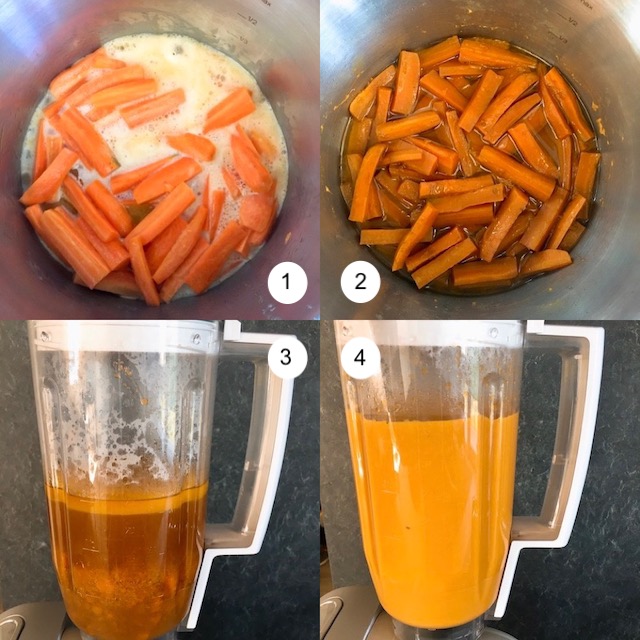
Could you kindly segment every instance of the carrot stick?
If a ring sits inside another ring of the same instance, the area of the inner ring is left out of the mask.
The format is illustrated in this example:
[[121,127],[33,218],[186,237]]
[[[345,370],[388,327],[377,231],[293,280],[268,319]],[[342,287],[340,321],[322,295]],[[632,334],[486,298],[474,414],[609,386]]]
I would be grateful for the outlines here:
[[468,101],[462,93],[449,81],[439,75],[437,71],[432,70],[420,79],[420,86],[424,89],[437,97],[442,99],[450,106],[460,112],[464,111]]
[[534,73],[527,72],[518,76],[496,95],[477,122],[476,127],[484,134],[488,133],[506,111],[530,88],[538,81],[538,76]]
[[188,225],[187,221],[182,217],[178,217],[170,224],[151,242],[145,248],[145,256],[151,273],[155,272],[175,244],[180,235]]
[[[156,80],[152,78],[139,78],[141,79],[126,82],[105,88],[89,96],[86,101],[92,108],[91,112],[96,113],[99,111],[110,112],[116,108],[139,99],[145,98],[156,92],[158,88],[158,84]],[[96,117],[88,116],[91,119],[100,119]]]
[[488,142],[495,144],[506,132],[510,128],[520,121],[523,117],[540,102],[540,95],[536,93],[524,98],[516,102],[503,114],[492,128],[486,133],[485,138]]
[[111,176],[110,181],[111,190],[113,194],[118,194],[128,190],[135,186],[148,176],[159,169],[169,161],[174,156],[169,156],[135,169],[126,172]]
[[543,205],[532,219],[520,242],[529,249],[533,251],[539,251],[544,244],[554,224],[565,205],[568,195],[567,191],[560,187],[556,187],[552,195]]
[[379,87],[388,85],[393,81],[396,71],[395,65],[390,65],[373,78],[369,83],[351,102],[349,108],[349,112],[354,119],[360,121],[366,116],[374,102]]
[[71,169],[78,159],[78,155],[69,149],[63,148],[56,158],[34,182],[29,187],[20,198],[20,202],[25,205],[37,204],[54,199],[56,193]]
[[427,69],[438,65],[443,62],[453,58],[459,54],[460,46],[460,39],[456,36],[452,36],[437,44],[422,50],[418,52],[420,60],[422,74]]
[[478,121],[489,105],[502,84],[503,78],[490,69],[488,69],[481,78],[472,96],[460,117],[460,128],[468,132],[472,131]]
[[180,88],[121,108],[120,113],[125,121],[129,128],[134,128],[153,120],[166,115],[179,108],[186,101],[184,89]]
[[418,181],[424,180],[424,176],[421,174],[413,170],[407,168],[402,165],[390,165],[387,170],[388,170],[390,176],[395,180],[410,179]]
[[219,274],[226,261],[235,249],[238,243],[245,235],[245,229],[235,220],[228,224],[202,254],[186,275],[184,281],[196,294],[200,294],[207,289]]
[[69,175],[65,179],[63,183],[63,191],[80,216],[85,220],[103,242],[108,242],[118,238],[118,232],[111,224],[104,215],[93,203],[89,198],[80,185],[73,177]]
[[215,145],[208,138],[194,134],[187,133],[176,135],[168,135],[167,140],[168,144],[175,149],[198,160],[205,161],[211,161],[215,155],[216,149]]
[[185,260],[197,242],[204,227],[206,220],[208,211],[206,205],[201,205],[197,210],[188,224],[176,241],[175,245],[166,256],[160,265],[153,274],[153,280],[159,285],[172,275],[175,271]]
[[494,219],[493,204],[482,204],[472,206],[459,211],[439,213],[433,225],[436,229],[456,226],[465,227],[471,227],[479,225],[489,225]]
[[438,161],[437,168],[439,172],[449,175],[454,175],[457,169],[459,157],[456,151],[447,147],[441,145],[431,140],[419,137],[411,137],[406,139],[411,143],[430,153],[436,157]]
[[542,77],[539,83],[539,89],[542,99],[542,104],[545,117],[557,139],[563,139],[569,137],[572,131],[562,111],[551,94],[547,84]]
[[40,204],[36,204],[25,207],[25,215],[36,232],[38,233],[41,221],[41,217],[43,213],[43,210]]
[[369,197],[370,189],[377,166],[380,159],[385,150],[385,145],[381,144],[377,144],[369,148],[364,157],[354,186],[354,190],[349,219],[356,222],[364,222],[367,210],[367,201]]
[[437,209],[439,213],[460,211],[473,206],[490,203],[499,202],[503,200],[505,196],[504,189],[504,184],[499,183],[493,185],[481,188],[476,190],[463,193],[444,196],[431,200],[431,204]]
[[353,120],[350,126],[345,143],[345,151],[347,154],[356,153],[363,155],[365,153],[371,138],[375,138],[375,133],[372,129],[373,119],[364,117],[361,121]]
[[211,108],[207,114],[203,131],[204,134],[214,129],[221,128],[227,126],[236,122],[255,111],[255,104],[253,100],[251,92],[245,87],[239,87],[231,92],[228,96]]
[[108,189],[102,182],[96,180],[89,185],[86,189],[87,194],[98,208],[104,213],[110,223],[117,231],[120,236],[124,237],[131,231],[134,225],[130,215],[124,206]]
[[89,168],[95,168],[101,176],[105,177],[117,169],[119,165],[109,147],[101,135],[87,119],[74,107],[70,107],[59,115],[59,121],[63,126],[63,130],[59,131],[63,138],[69,137],[77,147],[82,150],[82,156],[89,161]]
[[356,178],[361,166],[363,157],[361,154],[348,154],[346,158],[348,167],[352,182],[355,182]]
[[47,168],[55,159],[63,148],[63,143],[62,139],[59,135],[56,134],[52,135],[45,135],[46,161]]
[[380,199],[378,189],[375,182],[372,182],[368,199],[367,204],[366,220],[369,220],[383,217],[384,213],[381,200]]
[[[124,297],[137,299],[143,297],[141,292],[135,280],[133,273],[129,271],[113,271],[95,285],[94,289],[110,293]],[[87,286],[81,278],[76,274],[73,279],[74,283],[83,286]]]
[[496,68],[500,68],[516,66],[535,68],[537,64],[537,60],[527,55],[496,45],[485,40],[464,39],[461,44],[460,48],[459,57],[460,62],[471,64],[477,64]]
[[409,272],[414,271],[419,267],[442,253],[451,247],[465,239],[466,235],[460,227],[453,227],[451,230],[444,233],[437,238],[425,248],[409,256],[406,261],[406,267]]
[[386,122],[391,105],[391,101],[393,93],[391,87],[378,87],[376,96],[375,109],[372,120],[372,126]]
[[456,287],[475,286],[479,285],[509,281],[517,277],[518,273],[518,263],[516,257],[503,257],[495,260],[491,263],[487,263],[476,261],[455,265],[452,270],[452,284]]
[[441,120],[439,115],[432,111],[424,111],[412,115],[376,125],[376,136],[378,141],[387,141],[402,138],[423,132],[434,128],[440,124]]
[[106,72],[84,83],[67,96],[65,100],[68,105],[77,106],[86,103],[91,96],[100,91],[116,85],[144,78],[145,73],[144,68],[140,65],[129,65]]
[[549,199],[555,188],[555,181],[530,169],[506,154],[489,146],[484,146],[478,156],[479,162],[486,168],[505,180],[512,182],[539,200],[544,201]]
[[360,233],[360,245],[396,245],[400,243],[408,233],[408,229],[362,229]]
[[231,147],[233,162],[235,168],[238,174],[251,190],[258,192],[266,193],[270,191],[274,183],[271,175],[261,161],[255,150],[247,147],[247,146],[238,135],[231,135]]
[[525,122],[521,122],[507,131],[513,140],[525,161],[535,170],[552,178],[557,178],[559,175],[559,171],[550,155],[541,145],[532,133],[528,126]]
[[467,77],[465,78],[482,76],[485,71],[485,67],[482,65],[473,65],[456,62],[449,62],[451,63],[441,64],[438,69],[439,74],[443,77]]
[[46,144],[44,128],[45,120],[41,119],[38,126],[32,173],[32,181],[35,181],[45,171],[47,164]]
[[459,194],[489,186],[494,184],[493,177],[487,173],[477,177],[445,180],[439,180],[420,183],[420,198],[437,197],[447,195]]
[[578,194],[571,200],[559,217],[558,221],[546,245],[546,249],[557,249],[561,246],[562,241],[580,212],[585,206],[587,202],[583,196]]
[[138,237],[126,242],[131,256],[131,264],[135,280],[142,293],[146,303],[151,306],[160,306],[160,298],[145,257],[142,240]]
[[[523,121],[527,123],[532,133],[536,134],[542,131],[548,125],[544,110],[541,105],[539,105],[535,108],[525,116],[524,115]],[[543,83],[539,84],[540,88]]]
[[419,86],[420,76],[420,59],[418,54],[414,52],[402,50],[399,55],[397,70],[395,78],[395,89],[391,106],[391,111],[404,115],[407,115],[412,112],[416,101]]
[[184,277],[204,252],[210,245],[201,237],[200,237],[191,253],[175,272],[163,284],[160,290],[160,297],[165,302],[169,303],[184,284]]
[[[497,149],[511,156],[515,156],[518,152],[517,148],[512,140],[509,136],[504,136],[498,143],[496,146]],[[481,147],[478,149],[481,150]],[[523,122],[525,121],[523,118]]]
[[526,230],[533,216],[533,212],[525,210],[516,220],[509,230],[504,238],[500,243],[494,255],[499,255],[510,247],[520,239]]
[[209,216],[207,225],[207,229],[210,241],[214,238],[218,227],[225,200],[225,190],[218,189],[210,192],[208,203],[208,208]]
[[559,173],[561,186],[568,191],[572,191],[573,167],[573,142],[570,136],[568,136],[561,139],[559,143],[560,170]]
[[424,150],[420,150],[422,156],[417,160],[405,160],[404,166],[414,171],[423,176],[430,176],[435,172],[438,162],[437,157],[429,152]]
[[386,166],[395,163],[402,163],[410,161],[422,160],[422,150],[416,147],[412,149],[405,149],[386,153],[379,162],[379,166]]
[[264,158],[271,161],[275,159],[278,152],[276,148],[269,138],[262,132],[258,130],[250,130],[248,133],[250,139],[260,155]]
[[409,227],[411,222],[409,215],[409,210],[405,209],[397,199],[391,196],[383,190],[372,189],[369,198],[368,204],[367,219],[372,219],[375,215],[379,215],[379,210],[375,202],[375,196],[378,195],[380,205],[385,222],[395,227]]
[[577,221],[574,221],[558,247],[560,250],[571,251],[575,246],[587,228]]
[[247,228],[257,232],[263,232],[269,223],[274,204],[274,199],[272,195],[266,194],[250,194],[243,197],[240,202],[239,209],[239,220],[242,225]]
[[528,255],[524,260],[520,268],[520,275],[523,276],[533,275],[538,273],[560,269],[572,264],[572,260],[570,254],[565,251],[557,249],[549,249]]
[[170,164],[165,166],[144,178],[133,190],[133,194],[135,201],[139,204],[153,200],[168,192],[172,191],[178,185],[189,180],[201,172],[202,168],[194,159],[186,158],[181,158]]
[[51,247],[56,253],[60,254],[71,267],[79,275],[89,288],[92,288],[109,273],[110,269],[88,241],[73,224],[63,208],[54,208],[44,211],[41,217],[40,228],[41,236],[47,246]]
[[471,155],[469,142],[465,134],[461,129],[459,125],[457,113],[451,110],[446,112],[446,120],[453,146],[459,157],[463,174],[467,177],[474,175],[477,171],[476,165]]
[[413,203],[417,203],[420,199],[419,190],[419,183],[412,180],[406,179],[400,185],[397,192],[398,196]]
[[431,228],[438,212],[430,203],[427,203],[420,214],[418,218],[407,234],[398,245],[394,257],[392,266],[392,270],[396,271],[404,267],[406,261],[410,253],[415,247],[425,236],[429,228]]
[[142,245],[146,245],[162,232],[171,222],[182,214],[186,209],[190,205],[195,201],[196,195],[186,183],[180,183],[132,230],[126,238],[126,243],[129,244],[132,240],[137,239],[141,240]]
[[111,271],[117,270],[121,269],[129,263],[130,257],[128,252],[119,239],[115,239],[108,242],[103,242],[96,234],[88,223],[81,217],[77,217],[74,221],[78,229],[86,238],[107,265]]
[[582,152],[579,156],[578,165],[575,178],[575,191],[589,201],[591,198],[601,154],[597,152]]
[[465,238],[464,240],[456,244],[422,266],[411,274],[418,288],[422,288],[463,260],[476,253],[477,247],[471,238]]
[[583,114],[576,95],[557,69],[554,66],[544,77],[544,81],[553,96],[558,103],[572,128],[583,142],[587,142],[593,139],[595,135],[589,124]]
[[491,262],[498,251],[500,245],[515,222],[526,207],[529,202],[529,197],[516,187],[513,187],[510,191],[507,197],[502,204],[499,209],[494,220],[489,225],[482,238],[479,255],[480,259],[486,262]]

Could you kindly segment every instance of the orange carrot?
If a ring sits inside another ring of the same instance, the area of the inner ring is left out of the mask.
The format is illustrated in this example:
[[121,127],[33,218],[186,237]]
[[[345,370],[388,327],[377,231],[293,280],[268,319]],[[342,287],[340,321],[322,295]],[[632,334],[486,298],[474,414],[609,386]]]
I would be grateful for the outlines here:
[[201,236],[197,242],[191,253],[172,275],[164,282],[160,290],[160,296],[163,301],[169,303],[184,284],[184,278],[186,274],[210,245]]
[[495,255],[499,255],[508,249],[522,237],[528,226],[533,216],[533,212],[525,210],[515,221],[496,250]]
[[65,179],[63,183],[63,191],[80,216],[85,219],[88,224],[94,231],[101,241],[108,242],[118,238],[118,232],[110,223],[103,214],[93,203],[89,198],[80,185],[73,177],[69,175]]
[[560,250],[571,251],[580,239],[583,234],[586,230],[586,227],[577,221],[574,221],[558,247]]
[[148,176],[159,169],[169,161],[174,156],[169,156],[135,169],[126,172],[111,176],[110,185],[112,193],[117,194],[124,192],[135,186]]
[[471,227],[479,225],[489,225],[494,219],[493,205],[489,203],[471,206],[458,211],[439,213],[432,226],[437,229],[457,226],[464,227]]
[[465,239],[466,235],[460,227],[453,227],[451,230],[444,233],[437,238],[425,248],[414,254],[410,255],[406,262],[406,266],[409,271],[414,271],[419,267],[436,257],[451,247]]
[[149,268],[145,255],[141,239],[138,237],[130,240],[127,244],[131,257],[131,264],[135,280],[142,293],[146,303],[151,306],[160,306],[160,298]]
[[565,205],[568,194],[562,187],[556,187],[552,195],[543,205],[532,219],[520,242],[529,249],[533,251],[539,251],[543,246],[553,226]]
[[419,183],[411,180],[403,180],[398,189],[397,194],[405,200],[407,200],[415,204],[420,200],[419,189]]
[[420,150],[422,156],[417,160],[404,160],[404,166],[414,171],[423,176],[430,176],[435,172],[438,162],[437,157],[429,152],[424,150]]
[[504,79],[489,68],[484,74],[478,83],[474,92],[461,115],[459,123],[461,129],[468,132],[473,130],[477,122],[485,111],[497,92]]
[[452,63],[441,64],[438,69],[439,74],[443,77],[467,77],[465,78],[482,76],[485,71],[485,67],[481,65],[473,65],[455,62],[450,62]]
[[238,179],[235,174],[228,169],[229,168],[223,166],[221,169],[221,173],[226,186],[231,196],[234,200],[238,199],[242,194]]
[[349,111],[351,115],[355,120],[360,121],[366,116],[374,102],[379,87],[387,85],[391,83],[395,77],[396,69],[395,65],[390,65],[373,78],[369,83],[351,102],[349,107]]
[[507,282],[516,278],[518,274],[518,263],[516,257],[503,257],[495,260],[491,263],[487,263],[476,261],[455,265],[452,270],[452,285],[458,287],[475,286],[494,283]]
[[534,93],[514,103],[499,119],[496,123],[485,135],[485,139],[490,143],[494,144],[505,134],[508,129],[512,127],[517,123],[540,102],[540,94]]
[[172,248],[181,234],[187,226],[187,221],[182,217],[178,217],[170,224],[152,241],[145,247],[145,256],[151,273],[154,273],[158,268]]
[[572,189],[573,167],[573,142],[570,136],[568,136],[561,139],[559,145],[560,170],[560,183],[562,187],[569,191]]
[[277,217],[278,207],[278,202],[274,199],[273,200],[271,212],[267,223],[262,231],[252,231],[248,236],[247,240],[249,248],[263,244],[266,241],[270,234],[273,226]]
[[[422,150],[416,147],[412,149],[404,149],[396,151],[387,152],[379,162],[380,167],[395,163],[404,163],[408,161],[422,160]],[[437,164],[437,157],[436,162]]]
[[36,232],[38,233],[43,212],[43,210],[40,204],[36,204],[25,207],[25,215]]
[[420,74],[420,59],[418,54],[414,52],[403,50],[399,55],[397,71],[395,78],[395,89],[391,106],[391,111],[404,115],[408,115],[413,110],[416,100],[419,86]]
[[[95,285],[94,289],[111,293],[124,297],[137,299],[143,297],[141,292],[135,280],[133,273],[129,271],[113,271]],[[73,279],[74,283],[83,286],[87,286],[81,278],[76,274]]]
[[431,200],[431,204],[437,209],[439,213],[460,211],[473,206],[490,203],[499,202],[503,200],[505,196],[504,191],[504,184],[499,183],[494,185],[463,193],[444,196]]
[[162,232],[173,220],[181,215],[186,209],[190,205],[194,202],[196,198],[195,194],[190,187],[183,182],[179,184],[134,228],[126,238],[127,246],[133,239],[139,239],[143,245],[146,245]]
[[202,254],[186,275],[185,282],[195,293],[199,294],[206,290],[219,274],[228,258],[233,252],[240,241],[245,236],[246,230],[235,220],[228,224]]
[[439,43],[418,52],[421,66],[421,72],[438,65],[457,56],[460,50],[460,39],[456,36],[452,36]]
[[[409,215],[409,210],[405,208],[402,202],[385,191],[376,189],[373,184],[367,204],[367,209],[366,220],[376,217],[384,216],[385,222],[394,227],[406,227],[410,226],[411,222]],[[376,195],[379,200],[376,202]]]
[[243,142],[240,136],[236,135],[231,135],[231,148],[234,167],[240,177],[247,185],[251,190],[264,193],[268,192],[272,189],[274,182],[272,177],[254,150],[249,148]]
[[168,144],[175,149],[198,160],[205,161],[211,161],[215,155],[216,149],[215,145],[208,138],[194,134],[187,133],[176,135],[168,135],[167,140]]
[[250,130],[248,134],[254,146],[263,158],[273,161],[276,157],[278,152],[276,148],[269,138],[259,130]]
[[81,217],[77,217],[74,222],[79,230],[105,262],[111,271],[122,269],[129,263],[130,257],[128,252],[119,239],[115,239],[108,242],[103,242],[96,234],[88,223]]
[[520,275],[523,276],[533,275],[538,273],[560,269],[572,264],[572,260],[570,254],[565,251],[557,249],[549,249],[534,253],[529,255],[524,259],[520,269]]
[[411,274],[418,288],[422,288],[457,264],[476,253],[477,248],[472,239],[466,238],[445,251]]
[[558,103],[572,128],[583,142],[587,142],[593,139],[595,135],[589,124],[583,114],[576,95],[557,69],[554,67],[544,76],[544,80],[551,93]]
[[455,150],[448,148],[428,139],[419,137],[411,137],[406,140],[437,157],[438,162],[437,167],[439,172],[449,175],[455,174],[459,161],[459,157]]
[[542,147],[525,122],[522,122],[508,130],[509,135],[513,140],[525,161],[535,170],[552,178],[558,178],[559,172],[553,160],[546,150]]
[[224,205],[225,201],[225,190],[220,189],[210,191],[208,202],[208,221],[206,226],[210,241],[215,237]]
[[262,194],[251,194],[243,197],[240,202],[239,211],[239,221],[245,227],[253,231],[260,232],[264,231],[270,220],[274,205],[274,199],[272,195]]
[[582,152],[579,156],[578,165],[575,178],[575,191],[587,200],[591,199],[593,189],[596,175],[601,156],[599,152]]
[[362,163],[363,156],[360,154],[347,154],[347,164],[349,168],[349,173],[351,177],[351,181],[355,183],[360,167]]
[[395,245],[400,243],[408,233],[408,229],[362,229],[360,233],[360,245]]
[[[139,99],[145,98],[156,92],[158,87],[157,81],[152,78],[139,78],[141,79],[126,82],[105,88],[89,96],[85,101],[91,106],[94,113],[101,111],[110,112],[116,108]],[[89,117],[89,119],[100,119],[96,118]]]
[[434,128],[440,124],[441,120],[439,115],[433,111],[423,111],[415,114],[376,125],[375,129],[377,140],[382,141],[387,141],[402,138],[420,133]]
[[543,77],[539,83],[539,89],[542,99],[543,109],[545,117],[557,139],[563,139],[569,137],[572,131],[564,115],[550,92],[546,82]]
[[493,185],[494,183],[492,176],[487,173],[478,177],[443,180],[439,180],[420,183],[420,197],[425,198],[464,193],[470,191]]
[[227,126],[236,122],[255,111],[255,104],[252,98],[251,92],[245,87],[239,87],[233,91],[225,98],[209,110],[206,117],[203,133],[206,133],[213,129],[221,128]]
[[84,83],[67,96],[65,100],[68,105],[77,106],[86,103],[90,97],[100,91],[123,83],[142,79],[145,75],[144,68],[140,65],[129,65],[123,67],[108,71]]
[[549,199],[555,188],[555,181],[532,170],[517,161],[510,156],[498,150],[485,145],[478,156],[479,163],[505,180],[512,182],[539,200],[544,201]]
[[513,187],[510,191],[507,197],[502,204],[499,209],[494,220],[489,225],[482,238],[479,255],[480,259],[486,262],[491,262],[498,251],[500,245],[515,222],[526,207],[529,202],[529,197],[516,187]]
[[184,89],[180,88],[121,108],[120,113],[127,124],[129,128],[134,128],[172,112],[179,108],[186,101]]
[[439,75],[437,71],[432,70],[420,79],[420,86],[437,97],[442,99],[449,105],[461,113],[467,105],[467,98],[449,81]]
[[45,135],[46,163],[47,167],[53,162],[63,148],[63,142],[61,137],[56,134],[51,135]]
[[393,92],[390,87],[379,87],[377,90],[375,108],[374,114],[372,120],[372,127],[371,142],[376,144],[377,140],[375,134],[375,126],[386,122],[389,110],[390,110]]
[[47,166],[46,139],[44,128],[45,121],[42,118],[39,123],[38,127],[34,157],[34,162],[32,172],[32,181],[35,181],[45,170]]
[[471,155],[469,142],[465,134],[460,128],[457,113],[454,111],[447,111],[446,116],[446,120],[454,148],[459,156],[463,174],[467,177],[474,175],[477,171],[476,165]]
[[171,191],[180,184],[189,180],[201,172],[202,168],[194,159],[185,157],[179,159],[174,162],[159,169],[142,180],[133,190],[133,194],[135,201],[139,204],[153,200],[166,193]]
[[546,245],[546,249],[558,249],[571,226],[576,219],[580,212],[585,206],[587,202],[583,196],[578,194],[571,200],[559,217],[558,221]]
[[420,214],[418,218],[407,234],[398,245],[394,257],[392,266],[392,270],[396,271],[404,267],[406,261],[410,253],[415,247],[425,236],[429,228],[431,228],[438,213],[436,209],[429,203],[427,203]]
[[56,158],[34,182],[30,186],[19,200],[25,205],[37,204],[54,199],[56,193],[71,169],[78,159],[78,155],[69,149],[63,148]]
[[535,68],[537,64],[537,60],[530,56],[496,45],[485,40],[469,39],[464,39],[461,44],[460,48],[459,57],[460,62],[471,64],[475,64],[498,68],[517,66]]
[[364,222],[367,210],[367,201],[369,197],[370,189],[377,166],[380,159],[385,150],[385,145],[381,144],[377,144],[369,148],[365,155],[355,184],[349,219],[356,222]]
[[131,231],[134,225],[130,215],[124,206],[108,189],[102,182],[96,180],[89,185],[86,189],[87,194],[98,208],[104,213],[110,223],[117,231],[120,236],[124,237]]
[[197,242],[203,229],[207,216],[207,206],[201,205],[197,210],[188,224],[176,241],[175,245],[166,256],[160,265],[153,274],[153,279],[159,285],[172,275],[175,271],[185,260]]

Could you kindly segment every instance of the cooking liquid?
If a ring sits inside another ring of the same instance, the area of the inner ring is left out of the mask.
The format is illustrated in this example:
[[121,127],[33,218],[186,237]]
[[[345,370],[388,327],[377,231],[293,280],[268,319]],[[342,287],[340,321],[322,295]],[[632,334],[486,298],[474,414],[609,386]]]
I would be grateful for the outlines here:
[[349,432],[364,549],[377,594],[384,609],[393,617],[408,625],[423,628],[448,628],[466,623],[485,613],[496,599],[508,549],[512,518],[518,414],[491,419],[475,414],[468,419],[422,421],[412,420],[391,422],[366,419],[358,413],[349,418]]
[[89,499],[77,497],[52,486],[46,486],[54,562],[67,612],[77,627],[97,640],[148,640],[158,637],[176,627],[187,611],[201,557],[203,545],[207,483],[170,496],[141,499]]

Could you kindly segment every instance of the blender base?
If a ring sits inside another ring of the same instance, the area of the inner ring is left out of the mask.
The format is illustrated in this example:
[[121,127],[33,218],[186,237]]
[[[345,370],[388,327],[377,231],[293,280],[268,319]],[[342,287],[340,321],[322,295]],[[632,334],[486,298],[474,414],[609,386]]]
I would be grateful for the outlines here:
[[[396,640],[392,619],[381,607],[372,586],[355,586],[340,588],[332,591],[321,598],[320,603],[320,640]],[[479,636],[479,640],[517,640],[511,636],[495,629],[485,628]]]

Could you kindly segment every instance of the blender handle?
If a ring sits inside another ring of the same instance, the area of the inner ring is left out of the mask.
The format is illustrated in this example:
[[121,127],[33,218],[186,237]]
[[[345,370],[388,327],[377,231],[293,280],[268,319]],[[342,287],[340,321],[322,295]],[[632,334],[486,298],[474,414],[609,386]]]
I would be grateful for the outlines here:
[[212,563],[215,557],[225,555],[250,555],[258,553],[262,545],[271,514],[282,465],[289,423],[293,390],[293,380],[285,380],[275,375],[268,366],[269,347],[277,340],[286,336],[279,334],[242,333],[240,321],[226,320],[224,328],[224,336],[221,348],[221,356],[255,363],[252,411],[243,472],[233,518],[229,524],[207,524],[205,532],[205,548],[190,609],[184,622],[186,630],[195,628],[202,605]]
[[540,515],[536,517],[514,517],[510,544],[503,576],[493,614],[498,619],[504,615],[520,551],[526,548],[557,548],[566,546],[573,528],[586,476],[593,441],[601,381],[604,345],[604,329],[599,327],[545,325],[543,321],[527,321],[528,345],[559,351],[562,359],[560,396],[556,437],[547,487]]

